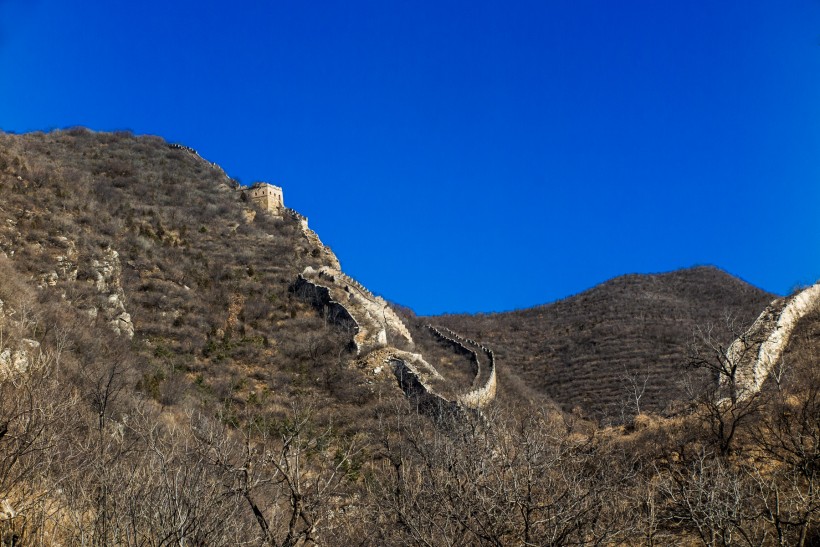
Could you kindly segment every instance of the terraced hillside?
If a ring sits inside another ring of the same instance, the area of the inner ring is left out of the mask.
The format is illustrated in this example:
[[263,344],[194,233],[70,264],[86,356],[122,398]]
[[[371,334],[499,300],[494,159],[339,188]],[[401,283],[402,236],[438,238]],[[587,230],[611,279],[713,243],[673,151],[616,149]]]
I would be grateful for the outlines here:
[[[622,276],[606,282],[592,289],[552,304],[506,313],[469,315],[448,315],[429,319],[465,335],[484,341],[495,349],[499,360],[504,365],[498,372],[501,398],[507,388],[519,392],[521,398],[533,400],[533,391],[549,396],[566,410],[574,409],[602,418],[620,420],[636,411],[635,390],[643,391],[639,409],[660,411],[681,395],[679,384],[696,327],[712,327],[712,335],[727,347],[744,326],[749,326],[774,297],[716,268],[699,267],[663,274]],[[734,318],[735,332],[727,327],[726,316]]]

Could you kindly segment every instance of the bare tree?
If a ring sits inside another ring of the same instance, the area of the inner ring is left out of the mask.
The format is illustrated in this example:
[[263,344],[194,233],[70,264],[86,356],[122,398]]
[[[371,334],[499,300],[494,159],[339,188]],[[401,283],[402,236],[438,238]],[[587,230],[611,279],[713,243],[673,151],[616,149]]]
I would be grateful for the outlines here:
[[418,545],[578,545],[602,543],[620,536],[625,528],[619,517],[619,508],[612,494],[625,477],[617,457],[609,451],[607,444],[594,437],[569,437],[560,419],[544,414],[517,420],[496,416],[489,418],[489,425],[476,427],[453,422],[447,429],[434,431],[419,427],[419,418],[411,415],[396,418],[396,429],[383,435],[383,458],[388,472],[369,486],[378,499],[378,518],[383,524],[383,542],[400,541]]
[[[742,393],[739,374],[743,365],[754,359],[760,343],[759,334],[745,329],[739,328],[731,316],[726,316],[723,332],[718,332],[714,327],[698,328],[690,348],[688,368],[700,374],[688,377],[686,385],[688,398],[698,403],[700,413],[710,435],[722,454],[727,454],[733,449],[738,431],[758,414],[765,401],[762,393]],[[730,352],[730,344],[724,343],[725,339],[735,339]]]
[[198,416],[193,421],[193,428],[199,447],[199,452],[221,477],[225,494],[242,498],[258,524],[262,540],[269,545],[292,546],[317,542],[321,524],[331,519],[336,508],[345,504],[344,484],[354,478],[360,449],[358,440],[336,438],[331,427],[318,428],[313,421],[312,409],[294,406],[286,418],[279,420],[269,415],[246,415],[239,431],[231,432],[223,425]]

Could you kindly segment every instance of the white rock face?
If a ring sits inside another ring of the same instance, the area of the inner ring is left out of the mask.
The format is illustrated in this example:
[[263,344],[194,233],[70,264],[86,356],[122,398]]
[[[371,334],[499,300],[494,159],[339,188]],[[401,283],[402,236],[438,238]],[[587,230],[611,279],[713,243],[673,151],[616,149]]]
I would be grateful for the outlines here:
[[4,348],[0,353],[0,379],[11,378],[24,374],[39,362],[40,357],[39,352],[40,345],[37,341],[29,339],[21,339],[16,349]]
[[0,500],[0,520],[10,520],[16,517],[17,513],[13,508],[11,504],[7,499],[2,499],[4,500]]
[[94,280],[97,291],[105,297],[101,304],[97,307],[95,312],[88,311],[89,316],[97,317],[100,313],[106,319],[109,325],[115,333],[125,335],[131,338],[135,334],[132,319],[125,307],[125,296],[121,282],[121,264],[117,251],[109,248],[105,250],[102,256],[92,261],[91,266],[94,273]]
[[[744,399],[758,392],[784,353],[792,333],[800,319],[820,306],[820,281],[814,285],[787,299],[777,299],[761,314],[749,330],[731,345],[727,352],[727,359],[733,363],[738,363],[736,378],[739,399]],[[759,348],[750,358],[744,359],[743,354],[751,341],[759,340]]]

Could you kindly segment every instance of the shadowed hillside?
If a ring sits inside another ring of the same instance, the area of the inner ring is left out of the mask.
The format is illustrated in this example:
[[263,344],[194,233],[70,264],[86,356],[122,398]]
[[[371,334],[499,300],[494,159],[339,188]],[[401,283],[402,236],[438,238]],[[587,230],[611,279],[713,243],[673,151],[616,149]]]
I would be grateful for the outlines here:
[[502,385],[525,384],[529,389],[545,393],[568,411],[576,407],[597,416],[620,420],[636,411],[634,392],[646,387],[639,403],[641,410],[662,411],[669,403],[682,395],[678,383],[696,327],[713,329],[717,339],[727,344],[734,338],[726,322],[727,316],[739,328],[750,324],[774,297],[716,268],[698,267],[664,274],[628,275],[613,279],[587,291],[549,305],[499,314],[447,315],[429,319],[494,346],[502,366],[500,372]]

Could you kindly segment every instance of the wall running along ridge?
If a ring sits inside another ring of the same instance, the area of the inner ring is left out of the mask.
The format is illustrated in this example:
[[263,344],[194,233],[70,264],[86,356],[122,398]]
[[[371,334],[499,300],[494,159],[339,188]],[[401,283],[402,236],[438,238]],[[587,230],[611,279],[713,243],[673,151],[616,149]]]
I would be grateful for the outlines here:
[[353,333],[353,344],[358,355],[361,349],[356,343],[357,336],[361,332],[361,328],[356,320],[350,313],[347,308],[332,298],[330,288],[320,284],[313,280],[306,279],[303,274],[299,274],[291,289],[297,296],[309,302],[322,313],[326,320],[348,330]]
[[[394,348],[387,341],[387,331],[395,338],[412,345],[412,339],[406,327],[381,298],[374,295],[359,283],[340,272],[329,268],[315,269],[308,267],[297,279],[292,288],[296,295],[309,302],[321,312],[330,321],[353,332],[353,346],[357,354],[368,353],[381,359],[391,366],[398,382],[405,394],[414,401],[420,411],[438,420],[446,416],[465,416],[467,411],[477,411],[494,399],[496,392],[495,358],[492,350],[473,341],[462,337],[449,330],[428,326],[430,330],[453,346],[455,351],[469,356],[475,373],[473,384],[474,389],[452,401],[437,393],[428,383],[426,378],[442,378],[441,374],[418,354]],[[486,356],[489,363],[487,377],[481,384],[481,368],[478,352],[469,345],[481,350]],[[374,311],[380,311],[381,317],[374,317]]]
[[[791,335],[799,320],[820,306],[820,281],[810,287],[793,296],[774,300],[761,314],[749,329],[731,344],[725,356],[729,365],[735,364],[737,368],[735,374],[736,396],[739,401],[758,393],[767,378],[781,358],[788,344]],[[726,388],[727,378],[721,378],[722,385]]]
[[338,270],[324,266],[318,270],[308,266],[299,277],[298,284],[302,287],[309,284],[326,289],[327,297],[322,296],[319,300],[328,302],[325,306],[340,305],[355,322],[357,326],[354,336],[354,344],[358,355],[381,347],[403,345],[410,347],[414,345],[411,335],[401,320],[382,298],[375,296],[359,284]]
[[316,232],[309,228],[307,217],[290,208],[283,208],[284,214],[299,223],[300,228],[303,234],[306,238],[314,247],[318,248],[328,262],[337,270],[341,269],[338,259],[329,247],[323,244]]
[[438,421],[453,417],[466,418],[466,411],[459,402],[451,401],[436,393],[434,389],[425,383],[418,371],[408,360],[401,358],[396,354],[387,359],[393,370],[399,384],[405,395],[415,403],[418,411]]
[[[353,345],[357,354],[388,346],[390,339],[413,348],[414,343],[408,330],[401,320],[382,298],[374,295],[362,285],[342,272],[339,261],[333,252],[323,244],[316,233],[308,227],[308,218],[291,208],[281,207],[282,213],[297,222],[307,240],[324,254],[333,267],[324,267],[317,271],[310,267],[298,276],[291,289],[322,312],[327,320],[353,332]],[[421,355],[391,348],[387,362],[391,364],[399,384],[408,396],[415,400],[420,410],[437,419],[454,415],[465,416],[467,410],[477,411],[495,398],[497,386],[494,354],[490,349],[471,340],[463,338],[448,329],[441,330],[428,325],[434,334],[450,343],[456,351],[469,356],[474,371],[473,390],[451,401],[438,394],[424,380],[424,376],[441,377],[437,370],[426,362]],[[169,148],[190,153],[221,172],[230,183],[233,179],[217,164],[206,160],[193,148],[178,144],[168,144]],[[478,387],[482,371],[478,353],[465,344],[479,348],[487,355],[489,375],[484,383]],[[236,190],[241,188],[234,182],[228,186]]]
[[[323,244],[316,233],[308,227],[308,218],[293,209],[282,206],[280,211],[286,216],[298,222],[303,234],[308,240],[312,244],[322,252],[326,258],[336,269],[340,269],[340,265],[337,258],[330,248]],[[246,191],[247,189],[239,186],[217,163],[206,160],[193,148],[183,145],[174,143],[168,145],[171,149],[184,151],[199,158],[213,168],[217,169],[227,180],[231,182],[230,187],[235,190]],[[264,209],[269,213],[280,218],[279,211],[273,211],[269,209]],[[252,222],[253,216],[248,217]]]
[[433,333],[456,347],[459,353],[470,355],[471,362],[475,363],[474,368],[475,372],[474,387],[480,382],[481,370],[477,352],[472,349],[467,345],[480,349],[486,356],[489,364],[487,377],[483,384],[469,392],[458,397],[458,402],[469,408],[479,410],[495,399],[497,388],[496,368],[494,354],[492,350],[471,339],[466,339],[449,329],[445,328],[439,329],[428,324],[428,327]]
[[471,387],[473,389],[477,387],[479,382],[481,371],[481,367],[477,352],[467,347],[456,339],[444,334],[441,330],[429,324],[425,326],[438,338],[451,346],[455,353],[468,357],[472,370],[474,376]]
[[189,153],[204,161],[214,168],[220,171],[226,178],[230,178],[224,170],[217,163],[206,160],[194,149],[190,147],[184,145],[172,143],[167,146],[172,149],[184,151]]

